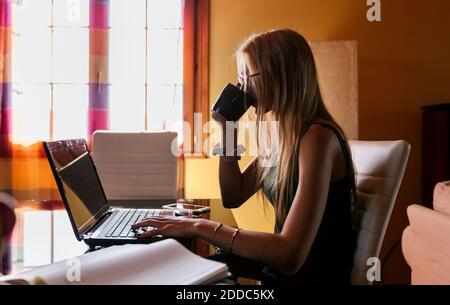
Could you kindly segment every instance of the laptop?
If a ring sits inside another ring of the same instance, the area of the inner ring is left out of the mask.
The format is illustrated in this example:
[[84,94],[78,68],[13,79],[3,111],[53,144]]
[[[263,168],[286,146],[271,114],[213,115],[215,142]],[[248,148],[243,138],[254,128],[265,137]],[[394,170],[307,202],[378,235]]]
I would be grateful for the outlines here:
[[136,236],[153,228],[143,228],[136,231],[132,229],[132,225],[148,217],[161,215],[168,216],[176,216],[175,211],[160,209],[141,209],[123,208],[111,206],[108,202],[94,163],[88,149],[87,142],[83,139],[43,142],[44,149],[66,210],[76,237],[79,241],[83,241],[92,248],[133,243],[151,243],[165,238],[161,236],[157,236],[145,239],[140,239]]

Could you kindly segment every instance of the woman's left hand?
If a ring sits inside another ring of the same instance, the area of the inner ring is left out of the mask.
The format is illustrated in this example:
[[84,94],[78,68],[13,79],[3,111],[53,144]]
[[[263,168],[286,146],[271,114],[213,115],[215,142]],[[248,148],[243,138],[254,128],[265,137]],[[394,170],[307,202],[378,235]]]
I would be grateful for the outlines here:
[[132,226],[133,229],[138,229],[142,227],[153,227],[153,229],[146,232],[138,236],[140,238],[148,238],[157,235],[162,235],[167,237],[184,238],[193,238],[195,226],[203,219],[198,218],[176,217],[155,216],[155,217],[146,218]]

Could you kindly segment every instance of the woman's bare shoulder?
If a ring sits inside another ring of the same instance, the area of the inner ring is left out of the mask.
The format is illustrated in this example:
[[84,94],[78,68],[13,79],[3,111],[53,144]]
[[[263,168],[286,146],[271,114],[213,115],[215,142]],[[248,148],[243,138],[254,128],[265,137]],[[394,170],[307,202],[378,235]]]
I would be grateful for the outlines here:
[[319,124],[312,124],[309,128],[304,135],[301,142],[301,148],[304,149],[312,148],[319,149],[330,148],[336,145],[339,145],[337,137],[331,129],[323,126]]

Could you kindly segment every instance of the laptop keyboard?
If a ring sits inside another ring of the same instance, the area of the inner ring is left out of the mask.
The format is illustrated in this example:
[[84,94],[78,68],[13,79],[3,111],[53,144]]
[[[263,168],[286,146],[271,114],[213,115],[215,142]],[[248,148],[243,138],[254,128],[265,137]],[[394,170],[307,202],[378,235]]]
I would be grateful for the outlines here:
[[134,237],[137,233],[131,229],[133,225],[148,217],[156,216],[160,215],[161,210],[157,209],[121,209],[115,216],[113,220],[109,222],[99,235],[99,237],[125,238]]

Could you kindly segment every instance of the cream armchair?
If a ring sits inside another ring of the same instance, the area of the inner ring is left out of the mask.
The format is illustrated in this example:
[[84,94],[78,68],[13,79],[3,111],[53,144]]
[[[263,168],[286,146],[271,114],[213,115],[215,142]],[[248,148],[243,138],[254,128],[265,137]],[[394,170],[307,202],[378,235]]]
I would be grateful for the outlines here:
[[402,241],[402,250],[405,258],[412,270],[411,279],[413,284],[450,284],[450,181],[437,184],[434,191],[433,210],[419,205],[411,205],[407,211],[410,224],[403,232]]
[[405,171],[409,157],[411,148],[410,144],[405,141],[349,141],[356,173],[356,182],[358,206],[353,210],[353,226],[358,229],[357,236],[357,244],[354,256],[351,284],[372,284],[367,277],[368,265],[368,260],[372,258],[380,258],[382,265],[384,260],[380,256],[381,249],[393,209],[395,205],[397,196]]

